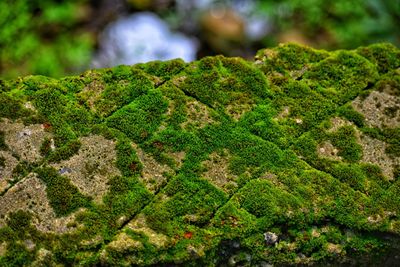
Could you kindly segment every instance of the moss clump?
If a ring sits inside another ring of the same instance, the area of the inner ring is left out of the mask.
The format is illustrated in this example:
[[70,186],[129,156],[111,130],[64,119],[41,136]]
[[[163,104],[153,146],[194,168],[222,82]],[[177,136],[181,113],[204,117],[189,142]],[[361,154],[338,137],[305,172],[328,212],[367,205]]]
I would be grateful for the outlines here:
[[181,59],[173,59],[175,60],[163,61],[165,62],[160,61],[156,61],[150,62],[143,64],[137,64],[136,67],[151,75],[155,76],[164,80],[168,80],[179,73],[180,72],[185,68],[187,64]]
[[30,113],[30,111],[23,107],[20,100],[18,100],[18,98],[10,96],[10,95],[4,92],[0,93],[0,117],[12,119],[16,119],[22,117],[28,116]]
[[[0,83],[2,107],[0,121],[6,120],[11,130],[14,123],[35,124],[47,134],[31,148],[41,155],[30,162],[23,161],[23,151],[15,149],[36,136],[28,127],[16,133],[0,129],[0,174],[6,177],[0,201],[0,260],[0,265],[59,264],[90,266],[99,265],[161,265],[222,266],[234,263],[245,266],[268,264],[282,265],[331,264],[373,265],[376,260],[393,260],[392,251],[399,251],[400,237],[399,128],[396,122],[399,115],[395,104],[399,97],[399,50],[390,44],[379,44],[348,51],[327,52],[293,44],[283,44],[278,47],[260,51],[254,63],[237,58],[208,57],[192,63],[175,60],[88,71],[82,75],[58,80],[35,76]],[[375,93],[386,94],[394,104],[382,107],[380,116],[394,125],[370,124],[371,114],[355,105],[362,99],[368,99],[377,105],[387,105],[372,98]],[[14,190],[33,178],[32,173],[36,173],[51,209],[40,211],[29,189]],[[93,134],[107,141],[107,151],[116,152],[109,162],[115,166],[106,171],[100,162],[104,145],[100,142],[84,143]],[[61,232],[44,232],[35,218],[46,218],[51,213]],[[17,193],[22,195],[21,202],[29,212],[7,210],[10,196]],[[86,164],[69,164],[67,160],[77,160],[77,155],[86,155],[93,160]],[[93,199],[81,192],[89,189],[91,195]]]
[[166,101],[162,97],[161,92],[153,90],[125,106],[108,118],[106,122],[108,127],[117,129],[124,133],[134,141],[138,143],[152,135],[152,133],[156,131],[163,119],[162,115],[166,111],[167,105]]
[[356,111],[354,109],[351,105],[344,105],[337,109],[337,111],[339,116],[340,116],[355,124],[356,126],[361,128],[365,126],[364,124],[365,118],[361,113],[359,113]]
[[202,59],[191,67],[186,68],[184,74],[186,77],[181,87],[186,94],[213,108],[220,108],[227,105],[233,101],[236,94],[240,94],[242,97],[253,98],[259,97],[263,98],[268,96],[268,84],[266,79],[258,69],[241,59],[235,58],[213,57],[207,57]]
[[3,150],[7,149],[7,146],[5,142],[4,133],[3,131],[0,131],[0,149]]
[[367,47],[361,47],[356,50],[358,54],[359,54],[366,58],[370,61],[377,65],[378,71],[381,73],[386,73],[391,70],[397,69],[400,65],[400,53],[397,47],[393,45],[388,43],[382,44],[374,44]]
[[285,74],[290,74],[291,71],[305,70],[309,68],[310,64],[318,62],[326,58],[330,54],[325,51],[320,50],[320,51],[304,46],[300,46],[295,44],[283,44],[275,48],[259,50],[255,58],[263,62],[262,68],[264,72],[268,73],[276,71]]
[[[149,90],[153,88],[153,83],[145,73],[139,70],[126,66],[119,66],[110,71],[106,71],[104,76],[102,77],[105,84],[103,89],[99,95],[94,100],[94,105],[93,107],[100,116],[106,117],[110,115],[115,111],[128,104],[140,96],[146,94]],[[83,92],[83,95],[90,96],[91,91]]]
[[55,169],[49,168],[39,168],[35,170],[38,174],[39,178],[46,184],[47,188],[46,190],[49,201],[54,210],[55,214],[58,216],[63,216],[67,215],[81,207],[88,207],[90,204],[90,198],[82,195],[76,187],[72,185],[68,178],[61,176],[57,173]]
[[309,79],[312,86],[319,90],[324,94],[330,96],[332,100],[338,103],[343,104],[354,98],[364,89],[370,84],[373,84],[378,77],[376,67],[369,61],[353,52],[343,51],[338,51],[329,57],[312,66],[309,71],[305,73],[304,78]]
[[24,231],[30,224],[31,219],[31,215],[28,213],[19,210],[15,212],[10,214],[9,218],[7,223],[10,228],[15,231]]
[[358,144],[356,140],[354,128],[350,126],[344,126],[339,129],[336,133],[332,134],[330,138],[334,146],[338,147],[340,151],[339,151],[338,155],[343,157],[346,161],[354,162],[360,160],[362,156],[362,150],[361,145]]

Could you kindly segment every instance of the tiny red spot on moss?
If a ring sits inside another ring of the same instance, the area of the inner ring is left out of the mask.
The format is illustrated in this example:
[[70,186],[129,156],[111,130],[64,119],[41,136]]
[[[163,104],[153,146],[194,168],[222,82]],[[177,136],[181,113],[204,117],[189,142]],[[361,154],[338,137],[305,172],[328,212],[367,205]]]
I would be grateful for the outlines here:
[[52,128],[51,124],[47,122],[43,123],[43,128],[46,130],[48,130]]
[[187,232],[184,234],[184,238],[187,239],[191,239],[193,235],[193,233],[191,232]]

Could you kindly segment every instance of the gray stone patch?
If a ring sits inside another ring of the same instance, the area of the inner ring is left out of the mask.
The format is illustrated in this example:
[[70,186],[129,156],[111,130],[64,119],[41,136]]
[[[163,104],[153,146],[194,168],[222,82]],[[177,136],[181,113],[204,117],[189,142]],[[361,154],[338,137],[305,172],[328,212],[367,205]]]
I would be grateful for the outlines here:
[[141,180],[144,184],[148,190],[154,193],[158,191],[167,181],[167,178],[165,174],[173,172],[173,170],[168,166],[164,164],[161,164],[154,159],[153,157],[147,154],[135,144],[132,144],[136,151],[139,159],[143,166],[143,170],[141,176]]
[[66,217],[57,217],[47,198],[46,187],[44,183],[38,178],[36,174],[32,173],[9,189],[4,195],[0,197],[0,228],[5,226],[9,213],[21,210],[28,212],[32,214],[32,223],[39,231],[46,232],[66,233],[72,230],[75,228],[69,227],[74,220],[76,212]]
[[0,128],[4,132],[5,136],[5,142],[12,152],[20,156],[21,160],[25,160],[29,162],[34,162],[38,161],[42,159],[40,152],[40,148],[45,138],[51,139],[52,135],[51,133],[45,131],[43,125],[39,124],[35,124],[27,126],[19,122],[12,122],[8,120],[4,120],[0,122]]
[[93,136],[83,137],[80,140],[82,145],[77,154],[68,159],[56,164],[50,165],[58,170],[59,174],[67,176],[76,187],[84,194],[93,197],[94,201],[98,203],[101,202],[103,196],[107,193],[108,189],[107,181],[114,176],[120,176],[121,174],[119,170],[116,166],[116,159],[115,142],[104,138],[103,136],[97,135],[91,135]]
[[360,137],[359,142],[363,149],[363,156],[361,160],[363,162],[369,163],[377,165],[381,168],[383,175],[391,179],[395,177],[393,172],[396,166],[400,165],[400,158],[392,158],[388,156],[385,152],[387,145],[385,142],[373,138],[362,134]]
[[202,165],[205,169],[205,171],[202,176],[212,183],[213,185],[226,192],[230,192],[233,189],[237,188],[237,184],[235,181],[237,178],[237,176],[232,174],[229,169],[229,162],[231,157],[227,151],[224,151],[222,154],[214,152],[209,155],[209,159],[203,162]]
[[9,181],[12,180],[12,176],[13,170],[18,164],[18,160],[14,157],[12,156],[10,152],[6,151],[1,151],[0,149],[0,159],[4,159],[3,166],[0,166],[0,193],[4,192],[9,186]]
[[390,88],[385,88],[382,92],[376,91],[371,92],[369,96],[363,100],[359,96],[353,101],[352,105],[354,109],[364,115],[367,126],[372,127],[385,128],[383,127],[391,128],[395,128],[400,126],[400,97],[390,94],[392,93]]

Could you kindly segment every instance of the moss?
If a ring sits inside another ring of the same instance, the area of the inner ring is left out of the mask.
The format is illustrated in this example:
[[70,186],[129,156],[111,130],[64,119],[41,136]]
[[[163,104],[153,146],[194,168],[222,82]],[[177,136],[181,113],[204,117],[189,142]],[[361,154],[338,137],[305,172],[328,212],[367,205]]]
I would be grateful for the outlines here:
[[34,254],[27,250],[23,244],[14,244],[7,247],[7,252],[5,256],[4,257],[0,257],[0,264],[4,266],[20,266],[27,265],[32,263],[34,259]]
[[369,128],[365,127],[360,129],[366,134],[373,138],[379,139],[379,140],[383,141],[389,145],[385,148],[385,153],[386,153],[391,157],[398,157],[399,153],[400,143],[399,144],[400,133],[400,129],[398,128],[386,128],[382,129],[374,128]]
[[155,132],[163,119],[162,115],[166,110],[167,104],[158,91],[149,91],[149,94],[142,96],[119,110],[107,119],[107,126],[117,129],[124,133],[134,141],[138,143],[145,139],[149,138],[153,132]]
[[52,142],[50,138],[45,138],[40,147],[40,154],[45,157],[48,156],[51,151],[51,148]]
[[20,161],[14,169],[13,168],[12,175],[14,183],[25,177],[33,170],[34,166],[26,161]]
[[164,203],[155,203],[145,208],[143,211],[147,217],[147,222],[151,228],[166,234],[170,235],[174,233],[183,226],[182,224],[186,215],[193,215],[197,218],[193,223],[196,225],[204,225],[210,220],[213,215],[215,209],[227,200],[225,194],[218,190],[207,181],[202,179],[191,178],[180,175],[171,181],[165,188],[164,193],[171,197]]
[[0,168],[4,168],[6,165],[6,159],[2,156],[0,156]]
[[331,173],[334,177],[338,178],[342,182],[346,183],[356,190],[364,191],[366,188],[366,180],[367,178],[365,174],[361,169],[356,166],[348,164],[339,164],[335,165]]
[[278,47],[271,49],[264,49],[257,52],[256,58],[262,61],[261,69],[265,72],[268,73],[275,71],[286,74],[290,71],[296,70],[307,69],[311,64],[316,63],[326,58],[330,54],[325,51],[312,49],[308,47],[290,43],[288,44],[282,44]]
[[240,204],[239,205],[252,214],[258,217],[267,217],[270,221],[271,225],[277,220],[283,219],[278,217],[283,215],[290,209],[297,209],[300,205],[300,200],[286,192],[274,187],[269,181],[253,180],[244,187],[234,196]]
[[28,213],[21,210],[17,210],[19,211],[14,212],[9,215],[9,218],[7,224],[12,230],[17,231],[23,231],[28,227],[29,227],[32,216]]
[[136,178],[123,176],[121,177],[114,177],[110,179],[109,183],[110,189],[109,194],[104,197],[104,201],[105,205],[109,207],[110,214],[106,214],[110,219],[114,219],[123,216],[130,216],[135,213],[139,211],[144,205],[148,203],[151,197],[151,193],[146,190],[144,186],[140,184]]
[[131,142],[126,138],[124,138],[119,140],[116,146],[117,154],[117,166],[121,171],[124,176],[132,176],[132,175],[141,173],[142,168],[143,168],[142,164],[138,158],[135,150],[132,146]]
[[90,207],[90,198],[81,194],[77,188],[64,176],[59,175],[55,169],[47,167],[42,168],[35,169],[40,179],[47,185],[46,191],[50,204],[53,208],[56,215],[59,216],[65,216],[76,210],[81,207]]
[[[159,265],[178,264],[192,266],[224,265],[235,259],[242,264],[256,265],[263,261],[277,265],[294,265],[310,263],[335,265],[339,259],[346,263],[363,257],[372,262],[366,255],[383,256],[386,248],[394,247],[397,240],[385,240],[381,235],[398,232],[399,188],[396,165],[394,180],[388,180],[379,166],[366,163],[357,135],[367,135],[387,144],[385,153],[395,161],[399,156],[399,128],[370,128],[362,114],[354,110],[351,103],[355,98],[366,96],[376,90],[398,97],[397,50],[389,45],[377,45],[350,51],[329,52],[286,43],[276,48],[258,52],[256,64],[238,58],[210,57],[188,64],[181,61],[156,62],[89,71],[79,76],[57,80],[36,76],[26,77],[0,85],[1,95],[17,106],[6,108],[20,114],[12,119],[20,119],[25,123],[40,123],[51,136],[41,141],[40,153],[44,158],[34,163],[23,162],[17,154],[12,154],[18,161],[10,188],[0,198],[7,196],[19,180],[30,173],[36,173],[45,184],[48,201],[59,218],[74,213],[77,219],[69,225],[76,230],[63,234],[43,234],[24,220],[24,214],[13,215],[18,222],[0,229],[0,241],[9,240],[6,253],[0,260],[0,265],[28,264],[37,257],[41,248],[51,251],[49,264],[86,265]],[[115,164],[119,171],[106,177],[106,192],[101,200],[95,201],[81,193],[68,178],[47,165],[67,159],[79,152],[81,138],[93,134],[103,136],[115,144],[116,156]],[[215,155],[220,155],[224,160],[223,172],[233,176],[227,193],[215,186],[206,174],[205,163]],[[154,164],[168,164],[169,173],[160,173],[162,181],[152,180],[161,187],[151,194],[142,183],[147,163],[141,162],[143,153],[154,158]],[[122,233],[141,243],[140,248],[112,248],[116,237]],[[326,142],[338,150],[337,158],[321,157],[320,148]],[[278,234],[278,243],[269,246],[263,238],[266,231]],[[25,114],[22,104],[31,100],[37,111]],[[28,253],[22,243],[28,239],[35,241],[36,248]],[[7,132],[0,131],[0,149],[10,151],[5,142]],[[163,236],[163,245],[152,244],[153,235]],[[147,230],[142,232],[132,227],[140,222]],[[343,125],[338,117],[352,123]],[[396,111],[387,109],[388,114],[393,116]]]
[[344,105],[337,109],[338,115],[339,115],[344,118],[351,122],[352,122],[358,127],[364,127],[365,122],[364,124],[365,119],[363,115],[360,113],[354,110],[354,108],[350,105]]
[[240,127],[247,129],[252,133],[268,141],[280,144],[284,144],[285,143],[283,130],[281,126],[273,119],[277,114],[276,110],[267,104],[268,105],[259,105],[250,112],[246,113],[241,119],[239,123]]
[[5,142],[5,139],[4,132],[0,130],[0,150],[6,150],[8,147]]
[[99,114],[106,117],[115,111],[127,104],[128,104],[138,97],[147,93],[147,92],[154,87],[151,81],[142,71],[126,66],[120,66],[114,69],[110,77],[102,76],[106,83],[105,89],[102,92],[94,104],[94,107]]
[[396,157],[400,157],[400,144],[398,143],[394,144],[390,144],[385,150],[385,153],[389,154],[391,156]]
[[355,162],[361,159],[362,155],[362,150],[361,145],[358,144],[356,140],[354,127],[350,126],[344,126],[340,128],[339,127],[338,131],[330,135],[330,137],[332,144],[340,149],[338,155],[342,157],[346,160],[350,162]]
[[13,120],[18,118],[28,116],[31,112],[25,108],[23,106],[20,100],[20,99],[14,97],[4,92],[0,93],[0,118],[2,117],[6,118],[13,119]]
[[366,58],[370,61],[377,65],[380,73],[385,73],[390,70],[398,68],[400,65],[400,53],[397,48],[393,45],[389,43],[383,43],[379,44],[374,44],[367,47],[361,47],[356,50],[359,54]]
[[259,70],[241,59],[235,58],[226,58],[219,56],[217,57],[207,57],[202,59],[196,64],[185,69],[185,73],[187,77],[180,88],[188,95],[211,107],[217,108],[226,105],[232,101],[232,96],[233,92],[241,92],[248,93],[250,97],[268,97],[268,83],[266,79]]
[[77,141],[76,139],[67,142],[55,150],[50,152],[48,149],[49,143],[45,140],[43,144],[42,145],[41,149],[45,156],[47,155],[47,158],[49,162],[59,162],[63,160],[67,160],[78,152],[81,146],[81,144],[78,139]]
[[153,75],[161,78],[167,80],[171,79],[172,77],[180,72],[186,67],[186,63],[181,59],[173,59],[175,60],[163,61],[154,61],[143,64],[139,64],[135,65],[135,67],[140,69],[151,75]]
[[66,107],[68,103],[68,99],[62,93],[60,89],[56,88],[56,86],[52,87],[48,87],[41,90],[36,91],[33,96],[35,97],[33,102],[36,108],[43,114],[47,117],[60,115],[66,113]]
[[[364,58],[352,52],[344,51],[338,51],[329,57],[312,66],[312,68],[304,74],[304,78],[309,79],[312,86],[316,86],[324,94],[330,94],[332,99],[336,102],[342,104],[354,98],[364,89],[370,84],[375,82],[378,76],[376,68],[374,65]],[[334,89],[331,94],[328,89]]]

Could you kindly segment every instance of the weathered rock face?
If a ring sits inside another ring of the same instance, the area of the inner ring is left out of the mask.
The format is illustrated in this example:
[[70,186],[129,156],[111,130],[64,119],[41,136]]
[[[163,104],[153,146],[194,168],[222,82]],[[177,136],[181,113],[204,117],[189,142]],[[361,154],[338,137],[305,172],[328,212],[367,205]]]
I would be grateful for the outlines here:
[[259,51],[255,62],[247,62],[239,58],[210,57],[191,63],[175,60],[89,71],[79,76],[57,80],[33,75],[13,81],[0,81],[0,266],[102,265],[107,266],[158,265],[239,266],[260,266],[310,264],[394,265],[400,258],[400,50],[388,44],[379,44],[350,51],[329,52],[289,44]]

